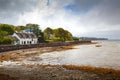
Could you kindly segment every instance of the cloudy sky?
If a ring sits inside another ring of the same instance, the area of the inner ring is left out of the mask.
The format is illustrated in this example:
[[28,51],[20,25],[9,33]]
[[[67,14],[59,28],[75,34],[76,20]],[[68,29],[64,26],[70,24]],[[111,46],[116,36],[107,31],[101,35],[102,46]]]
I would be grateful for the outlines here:
[[41,29],[43,30],[47,27],[55,28],[60,27],[61,27],[68,30],[75,36],[79,36],[98,37],[103,37],[112,38],[114,39],[119,38],[120,40],[120,0],[0,0],[0,23],[4,23],[16,25],[24,25],[28,23],[34,23],[39,24]]

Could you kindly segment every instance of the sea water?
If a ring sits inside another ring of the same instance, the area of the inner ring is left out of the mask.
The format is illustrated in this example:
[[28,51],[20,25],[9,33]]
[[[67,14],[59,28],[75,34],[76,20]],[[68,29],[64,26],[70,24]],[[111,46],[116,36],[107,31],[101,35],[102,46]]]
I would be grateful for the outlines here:
[[[99,67],[105,67],[109,68],[120,69],[120,41],[101,41],[97,44],[85,45],[81,45],[73,47],[75,48],[75,49],[60,51],[55,51],[47,53],[41,54],[39,56],[35,56],[33,61],[32,58],[25,61],[28,63],[45,64],[56,64],[63,65],[61,64],[74,65],[85,65],[85,66],[89,65]],[[101,45],[100,47],[96,47],[96,45]]]

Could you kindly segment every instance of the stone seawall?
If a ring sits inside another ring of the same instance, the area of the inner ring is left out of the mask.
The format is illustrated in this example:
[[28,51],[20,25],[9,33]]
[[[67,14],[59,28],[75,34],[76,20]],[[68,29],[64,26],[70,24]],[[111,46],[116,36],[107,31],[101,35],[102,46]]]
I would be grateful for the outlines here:
[[76,41],[74,42],[60,42],[46,43],[33,44],[29,45],[0,45],[0,52],[3,52],[10,51],[23,49],[34,48],[46,47],[50,47],[63,46],[67,46],[75,44],[80,44],[91,43],[91,41]]

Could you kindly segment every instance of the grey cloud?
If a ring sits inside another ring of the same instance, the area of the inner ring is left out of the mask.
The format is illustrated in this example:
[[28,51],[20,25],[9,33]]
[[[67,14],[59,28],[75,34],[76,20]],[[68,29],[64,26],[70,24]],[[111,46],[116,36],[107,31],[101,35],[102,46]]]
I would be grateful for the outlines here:
[[[48,26],[59,26],[59,25],[64,27],[67,28],[66,26],[72,27],[71,33],[73,30],[73,34],[77,34],[77,36],[80,32],[82,33],[87,33],[86,36],[87,36],[87,34],[90,36],[106,36],[110,37],[114,35],[115,36],[117,37],[117,34],[119,37],[120,25],[120,21],[120,0],[49,0],[49,5],[47,5],[47,0],[0,0],[0,23],[4,22],[5,23],[20,24],[26,24],[27,22],[40,23],[41,26],[41,23],[43,27]],[[69,8],[69,4],[71,6],[72,4],[72,10],[70,11],[66,10]],[[114,31],[112,30],[118,30],[118,32]],[[65,6],[68,6],[68,8],[65,8]],[[21,16],[18,18],[19,14]],[[82,10],[82,15],[81,13]],[[86,32],[91,32],[89,33]],[[74,26],[74,30],[73,28]],[[79,30],[80,29],[82,30]],[[83,32],[82,31],[83,29]],[[95,33],[96,32],[98,33]]]
[[92,20],[93,22],[93,24],[97,22],[99,23],[103,22],[102,23],[109,25],[116,25],[120,24],[120,0],[75,0],[74,3],[74,7],[76,11],[81,12],[83,10],[85,17],[87,17],[86,20],[91,19],[90,23]]
[[86,13],[81,16],[82,20],[81,18],[81,22],[83,22],[82,25],[84,22],[85,26],[84,27],[91,29],[93,29],[93,31],[98,30],[96,31],[101,30],[106,30],[104,29],[109,30],[111,30],[115,29],[116,31],[116,29],[120,30],[119,26],[120,24],[120,7],[119,3],[120,5],[120,0],[103,0],[103,1],[98,4],[99,5],[94,6],[94,8],[90,8],[92,9],[90,11]]
[[77,9],[84,9],[85,8],[94,6],[101,2],[103,0],[74,0],[74,4]]
[[106,24],[111,25],[116,25],[120,24],[120,0],[106,0],[102,3],[104,4],[99,5],[102,6],[97,8],[98,10],[95,11],[99,11],[99,16],[98,14],[99,19],[106,23]]
[[38,5],[38,0],[0,0],[0,15],[2,16],[6,16],[10,15],[9,16],[14,15],[17,14],[15,15],[22,14],[27,11],[30,11]]

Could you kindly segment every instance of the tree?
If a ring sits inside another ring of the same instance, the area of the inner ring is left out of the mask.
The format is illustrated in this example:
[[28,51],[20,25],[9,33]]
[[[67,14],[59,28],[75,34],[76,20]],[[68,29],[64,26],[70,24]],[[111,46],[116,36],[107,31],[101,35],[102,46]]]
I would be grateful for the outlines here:
[[30,24],[26,24],[26,29],[30,29],[30,32],[32,32],[38,36],[39,36],[38,33],[39,35],[38,31],[39,33],[39,25],[38,24],[34,24],[28,23]]
[[7,37],[8,32],[0,30],[0,39],[3,39],[6,35]]
[[8,33],[5,31],[0,30],[0,43],[1,45],[3,41],[5,36],[7,36]]
[[38,42],[40,42],[38,43],[45,42],[44,38],[44,34],[40,29],[38,33],[39,33],[38,36],[39,34],[38,38]]
[[47,27],[44,31],[44,38],[47,40],[52,39],[53,34],[53,30],[51,28]]
[[73,36],[72,35],[69,31],[65,30],[65,35],[66,41],[72,41],[73,40]]
[[15,31],[20,32],[24,30],[25,30],[26,27],[24,26],[16,26],[15,29]]
[[73,36],[72,35],[69,31],[65,30],[62,28],[52,29],[48,27],[44,30],[44,34],[45,40],[49,41],[53,40],[51,41],[69,41],[73,40]]
[[6,36],[11,35],[15,32],[15,29],[13,25],[5,24],[0,24],[0,44],[11,44],[12,43],[12,39],[11,39]]
[[5,31],[9,34],[7,35],[12,35],[15,31],[15,27],[13,25],[5,24],[0,24],[0,29],[1,31]]
[[38,24],[34,24],[28,23],[30,24],[26,24],[26,29],[30,29],[30,32],[32,32],[37,35],[38,39],[39,44],[40,42],[44,42],[44,35],[41,29],[40,29]]
[[2,42],[2,44],[11,44],[13,40],[10,38],[4,38]]
[[54,31],[55,37],[56,37],[61,41],[65,41],[66,37],[65,34],[66,36],[65,31],[63,28],[56,28],[58,29],[54,29]]

